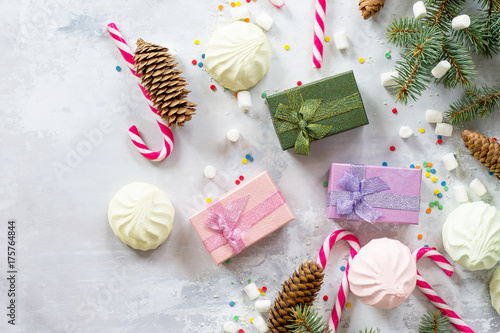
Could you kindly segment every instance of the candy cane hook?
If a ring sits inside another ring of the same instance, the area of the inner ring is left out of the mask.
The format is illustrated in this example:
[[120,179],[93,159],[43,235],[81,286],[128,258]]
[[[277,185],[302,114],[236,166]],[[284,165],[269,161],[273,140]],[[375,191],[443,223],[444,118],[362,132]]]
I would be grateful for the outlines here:
[[154,112],[157,124],[159,126],[163,136],[163,148],[159,151],[153,151],[148,148],[141,137],[135,125],[131,126],[129,129],[129,136],[136,149],[146,158],[152,161],[161,161],[170,155],[174,147],[174,139],[173,134],[169,127],[165,125],[158,111],[154,106],[154,104],[146,90],[141,84],[139,77],[134,68],[135,64],[133,57],[133,53],[123,37],[121,33],[114,23],[108,23],[107,29],[111,37],[114,39],[115,43],[127,64],[128,67],[136,79],[136,81],[148,102],[150,109]]
[[[474,333],[474,331],[457,315],[423,278],[417,268],[417,286],[432,303],[439,310],[448,318],[452,325],[456,327],[459,332],[468,333]],[[448,261],[437,251],[427,247],[423,247],[414,251],[413,254],[417,262],[422,258],[430,258],[444,271],[447,276],[451,277],[454,273],[454,269]]]
[[328,258],[333,247],[338,241],[343,240],[347,241],[350,246],[350,254],[339,290],[336,301],[333,308],[329,322],[329,328],[333,327],[333,332],[336,332],[340,319],[343,310],[349,293],[349,287],[348,276],[349,268],[353,258],[356,256],[360,249],[360,245],[356,236],[351,232],[344,230],[337,230],[328,236],[321,247],[319,252],[317,261],[324,270],[326,266]]

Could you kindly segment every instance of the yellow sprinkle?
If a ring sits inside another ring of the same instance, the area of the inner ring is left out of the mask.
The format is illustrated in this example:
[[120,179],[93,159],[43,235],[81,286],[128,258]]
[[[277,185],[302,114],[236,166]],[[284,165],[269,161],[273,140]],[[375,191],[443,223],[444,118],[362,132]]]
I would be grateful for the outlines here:
[[289,50],[290,48],[290,46],[288,44],[284,46],[285,50]]
[[242,161],[243,164],[246,164],[248,161],[245,157]]
[[330,41],[330,37],[328,36],[325,37],[325,42],[329,42]]
[[211,203],[212,202],[211,198],[207,198],[206,201],[207,203]]
[[265,296],[265,292],[261,292],[261,295]]
[[424,133],[425,131],[425,129],[424,128],[420,128],[419,131],[420,133]]
[[240,6],[241,4],[238,0],[236,3],[236,6]]
[[430,173],[428,172],[426,172],[425,175],[428,179],[430,177]]
[[436,183],[437,179],[436,177],[432,177],[431,179],[434,183],[435,181]]
[[195,40],[194,42],[197,46],[198,44],[199,46],[200,42],[199,40]]
[[253,322],[254,318],[250,318],[249,321],[251,324]]
[[346,302],[346,307],[349,308],[353,305],[349,302],[347,304]]
[[359,57],[359,61],[362,65],[365,61],[365,60],[362,56],[360,59]]
[[441,190],[437,189],[433,192],[437,195],[441,192],[439,191]]

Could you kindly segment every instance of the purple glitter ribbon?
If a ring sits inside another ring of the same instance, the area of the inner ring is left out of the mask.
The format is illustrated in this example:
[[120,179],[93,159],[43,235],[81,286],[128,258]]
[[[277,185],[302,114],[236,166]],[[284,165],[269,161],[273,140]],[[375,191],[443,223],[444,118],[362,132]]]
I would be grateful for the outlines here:
[[364,165],[356,165],[352,164],[350,172],[345,171],[343,176],[337,183],[348,191],[332,191],[328,193],[327,206],[337,206],[337,215],[345,215],[348,220],[362,219],[373,224],[382,214],[373,207],[392,209],[419,211],[420,198],[412,196],[387,193],[380,193],[380,192],[391,189],[379,176],[365,179],[366,169]]
[[285,200],[280,191],[278,191],[254,207],[243,214],[242,213],[247,202],[250,196],[249,195],[229,201],[225,209],[220,202],[216,202],[208,208],[210,213],[205,224],[210,228],[219,231],[210,236],[203,242],[206,248],[209,253],[227,243],[236,255],[246,248],[242,238],[247,231],[255,224],[284,204]]

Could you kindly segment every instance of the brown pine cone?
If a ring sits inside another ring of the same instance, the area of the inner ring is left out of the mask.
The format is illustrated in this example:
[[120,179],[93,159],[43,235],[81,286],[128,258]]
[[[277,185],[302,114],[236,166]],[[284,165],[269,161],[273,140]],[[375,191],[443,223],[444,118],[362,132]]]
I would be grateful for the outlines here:
[[365,20],[371,17],[379,12],[384,5],[385,1],[386,0],[360,0],[359,4],[359,8],[362,12],[363,17]]
[[494,173],[499,180],[500,178],[500,144],[492,138],[486,137],[478,133],[467,130],[464,130],[461,134],[463,140],[465,145],[474,157],[482,164],[488,168],[490,172]]

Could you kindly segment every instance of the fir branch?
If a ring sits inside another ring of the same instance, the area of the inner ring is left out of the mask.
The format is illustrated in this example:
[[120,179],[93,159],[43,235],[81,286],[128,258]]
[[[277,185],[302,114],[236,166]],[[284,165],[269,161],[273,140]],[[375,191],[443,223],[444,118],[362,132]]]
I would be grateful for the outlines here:
[[443,83],[446,88],[454,88],[458,84],[469,87],[474,85],[473,81],[472,81],[476,73],[474,63],[469,53],[461,45],[446,40],[443,44],[442,51],[442,55],[440,59],[447,60],[451,65],[451,67],[444,76],[436,80],[437,83]]
[[479,116],[480,118],[484,118],[492,113],[500,107],[500,86],[497,90],[490,87],[485,87],[479,88],[475,87],[471,87],[466,90],[461,99],[460,99],[450,106],[450,110],[446,113],[452,124],[461,124],[472,120]]
[[405,18],[396,19],[390,24],[387,30],[387,34],[388,42],[394,45],[399,46],[406,46],[410,43],[415,39],[415,35],[419,33],[422,29],[422,23],[414,18],[404,17]]
[[428,13],[424,19],[427,22],[432,26],[438,26],[442,29],[446,31],[448,30],[451,23],[452,18],[457,15],[461,12],[465,4],[466,0],[426,0],[424,1]]
[[449,333],[451,330],[451,326],[449,321],[447,317],[440,312],[433,312],[429,311],[421,317],[421,321],[419,327],[419,333]]
[[364,331],[360,330],[359,333],[376,333],[377,331],[375,329],[371,328],[368,330],[368,328],[364,328],[366,329]]
[[328,326],[320,315],[311,307],[307,305],[303,307],[300,303],[299,305],[292,309],[291,314],[294,320],[295,320],[294,324],[288,325],[287,324],[287,328],[291,329],[295,333],[329,333],[333,331],[327,327]]
[[468,28],[459,30],[454,30],[452,35],[455,42],[459,45],[473,51],[478,54],[484,56],[491,57],[492,56],[488,40],[490,36],[488,25],[488,19],[487,15],[469,15],[471,22],[470,26]]
[[500,0],[478,0],[478,2],[484,10],[486,10],[491,13],[497,11],[497,12],[500,11]]

